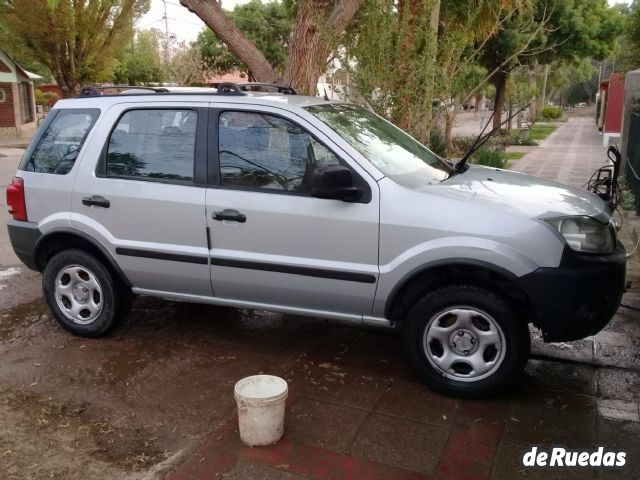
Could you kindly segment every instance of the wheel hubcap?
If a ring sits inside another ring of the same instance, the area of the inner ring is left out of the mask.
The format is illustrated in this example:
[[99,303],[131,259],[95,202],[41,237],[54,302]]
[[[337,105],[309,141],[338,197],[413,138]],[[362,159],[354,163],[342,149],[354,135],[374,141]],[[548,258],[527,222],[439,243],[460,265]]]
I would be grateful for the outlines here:
[[469,355],[475,352],[479,344],[478,341],[478,337],[472,331],[464,329],[456,329],[450,337],[450,345],[454,352],[460,355]]
[[57,304],[61,312],[68,318],[75,323],[82,324],[88,324],[93,322],[101,313],[103,306],[103,294],[102,289],[96,277],[90,270],[85,267],[77,265],[71,265],[60,270],[55,280],[55,296]]
[[431,318],[424,331],[423,340],[423,351],[430,364],[445,377],[464,382],[471,382],[478,381],[491,375],[500,367],[505,355],[505,338],[502,330],[498,323],[488,314],[472,307],[457,307],[444,310]]

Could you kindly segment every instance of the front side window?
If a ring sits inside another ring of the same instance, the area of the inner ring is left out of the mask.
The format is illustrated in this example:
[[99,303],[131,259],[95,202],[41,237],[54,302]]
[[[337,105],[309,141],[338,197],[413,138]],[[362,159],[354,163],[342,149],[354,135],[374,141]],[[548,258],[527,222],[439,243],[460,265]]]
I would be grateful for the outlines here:
[[409,188],[418,188],[442,182],[450,176],[452,168],[427,148],[401,130],[377,115],[364,108],[349,104],[328,104],[306,107],[308,111],[330,127],[385,175],[397,183]]
[[20,166],[21,170],[43,173],[58,174],[62,175],[66,174],[72,169],[87,136],[99,114],[99,109],[65,109],[58,112],[51,123],[47,126],[31,156],[25,159],[24,163]]
[[109,139],[106,162],[106,176],[111,177],[130,177],[141,179],[189,182],[193,180],[197,118],[197,112],[188,109],[129,110],[120,118]]
[[335,155],[299,126],[283,118],[265,113],[232,111],[220,113],[219,122],[219,152],[221,184],[227,186],[308,193],[310,177],[314,167],[318,165],[339,165],[339,160]]

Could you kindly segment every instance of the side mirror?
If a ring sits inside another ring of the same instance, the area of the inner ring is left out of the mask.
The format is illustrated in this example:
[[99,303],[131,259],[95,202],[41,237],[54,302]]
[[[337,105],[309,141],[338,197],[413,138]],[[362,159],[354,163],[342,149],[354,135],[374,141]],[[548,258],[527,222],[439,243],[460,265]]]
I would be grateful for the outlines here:
[[362,194],[362,190],[354,184],[351,170],[343,166],[337,165],[323,166],[317,167],[313,170],[311,184],[311,195],[318,198],[344,200],[348,202],[357,201]]

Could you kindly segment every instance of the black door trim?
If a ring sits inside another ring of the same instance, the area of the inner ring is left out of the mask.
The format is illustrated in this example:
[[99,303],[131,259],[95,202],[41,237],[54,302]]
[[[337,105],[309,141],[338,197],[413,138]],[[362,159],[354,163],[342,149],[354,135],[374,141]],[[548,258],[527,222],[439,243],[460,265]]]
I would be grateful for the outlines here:
[[266,271],[306,276],[332,279],[348,281],[360,283],[376,283],[376,276],[370,274],[339,271],[307,267],[302,267],[268,263],[230,259],[212,258],[211,265],[216,266]]
[[206,265],[208,264],[208,258],[205,256],[201,256],[178,254],[158,252],[146,250],[117,247],[115,252],[119,255],[164,260],[188,263],[192,263]]

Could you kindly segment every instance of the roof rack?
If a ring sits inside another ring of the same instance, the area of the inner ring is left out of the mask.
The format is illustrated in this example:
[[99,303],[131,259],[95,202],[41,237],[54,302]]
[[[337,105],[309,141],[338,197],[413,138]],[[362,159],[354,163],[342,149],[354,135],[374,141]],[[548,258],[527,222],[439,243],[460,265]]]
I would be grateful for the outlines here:
[[277,91],[277,93],[293,95],[298,95],[297,91],[289,85],[285,85],[270,83],[250,82],[246,82],[237,84],[241,90],[246,91],[265,91],[261,89],[273,89]]
[[245,96],[246,94],[242,92],[240,87],[236,84],[231,82],[223,82],[218,85],[216,95],[228,95],[241,96]]
[[[130,92],[125,90],[146,90],[158,94],[199,94],[229,96],[246,96],[248,92],[276,92],[281,94],[294,95],[298,95],[298,93],[292,86],[269,83],[248,82],[244,83],[223,82],[218,84],[213,84],[217,90],[214,92],[173,92],[169,88],[161,87],[138,86],[132,85],[115,85],[97,86],[93,85],[83,86],[78,97],[112,96],[129,95],[138,95],[139,93]],[[117,90],[119,93],[110,93],[104,94],[100,91],[110,91]]]
[[164,87],[133,86],[131,85],[109,85],[103,86],[90,85],[81,87],[79,97],[84,97],[101,96],[100,91],[107,90],[118,90],[131,89],[148,90],[157,93],[167,93],[170,91]]

